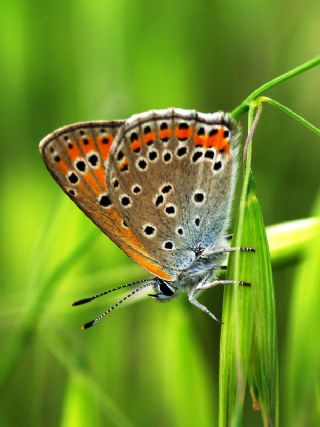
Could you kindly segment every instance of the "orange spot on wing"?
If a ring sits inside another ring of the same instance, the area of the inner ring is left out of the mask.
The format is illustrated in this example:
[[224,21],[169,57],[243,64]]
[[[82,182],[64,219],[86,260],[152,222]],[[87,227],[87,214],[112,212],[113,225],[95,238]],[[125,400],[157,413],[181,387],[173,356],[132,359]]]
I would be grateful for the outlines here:
[[68,146],[68,152],[71,159],[73,162],[78,156],[79,158],[80,154],[78,147],[73,143],[69,143]]
[[109,136],[103,136],[98,138],[98,146],[100,150],[101,154],[103,160],[106,160],[109,154],[109,153],[113,139]]
[[224,129],[219,129],[217,133],[211,137],[208,138],[208,147],[212,147],[213,145],[217,151],[221,151],[222,150],[228,154],[230,150],[230,146],[227,138],[224,137]]
[[86,154],[90,151],[95,149],[94,142],[92,138],[88,136],[85,136],[85,137],[81,139],[81,146],[83,150],[84,153]]
[[178,139],[188,139],[191,135],[192,131],[193,130],[189,128],[187,129],[181,129],[177,128],[175,131],[175,134]]
[[128,164],[128,160],[124,160],[119,166],[119,170],[122,171],[127,168]]
[[152,131],[148,133],[143,136],[143,140],[145,144],[150,143],[148,142],[153,142],[155,138],[155,134],[154,131]]
[[206,137],[197,135],[195,137],[195,145],[199,145],[204,146],[206,141]]
[[132,144],[131,142],[130,149],[133,151],[137,149],[142,147],[140,140],[135,140]]
[[168,140],[171,136],[171,130],[169,129],[163,129],[165,130],[160,130],[159,135],[160,139],[168,138]]
[[215,150],[219,150],[221,145],[222,148],[223,138],[223,129],[219,129],[216,134],[212,135],[214,136],[209,136],[207,142],[207,147],[213,147],[217,149]]
[[221,146],[222,147],[218,149],[221,150],[222,150],[226,153],[229,154],[230,150],[230,146],[228,142],[225,139]]

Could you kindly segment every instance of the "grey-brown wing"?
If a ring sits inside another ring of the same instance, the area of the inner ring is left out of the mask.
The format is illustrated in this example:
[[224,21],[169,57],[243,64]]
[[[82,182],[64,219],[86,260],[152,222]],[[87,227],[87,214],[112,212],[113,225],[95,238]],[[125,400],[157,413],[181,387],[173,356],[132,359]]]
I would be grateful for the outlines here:
[[189,110],[169,109],[167,110],[156,110],[134,116],[126,122],[120,131],[110,153],[107,177],[110,193],[117,209],[153,259],[165,268],[180,271],[188,268],[195,259],[199,247],[206,248],[218,241],[225,229],[232,195],[236,163],[236,151],[235,147],[237,127],[227,114],[222,113],[204,114]]
[[106,180],[106,171],[109,155],[118,133],[124,123],[123,121],[99,121],[79,123],[64,127],[52,133],[42,140],[40,144],[40,151],[47,167],[54,178],[66,193],[93,222],[126,253],[149,271],[167,280],[172,280],[173,276],[163,270],[149,255],[138,236],[129,228],[113,202]]

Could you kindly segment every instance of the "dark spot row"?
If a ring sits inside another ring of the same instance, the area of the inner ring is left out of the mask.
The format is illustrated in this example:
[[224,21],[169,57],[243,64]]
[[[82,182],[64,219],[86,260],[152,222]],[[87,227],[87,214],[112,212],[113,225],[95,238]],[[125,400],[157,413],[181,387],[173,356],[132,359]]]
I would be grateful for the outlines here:
[[194,164],[196,162],[203,157],[210,160],[213,160],[215,156],[215,151],[211,149],[207,149],[205,152],[201,151],[195,151],[193,155],[192,156],[192,160]]

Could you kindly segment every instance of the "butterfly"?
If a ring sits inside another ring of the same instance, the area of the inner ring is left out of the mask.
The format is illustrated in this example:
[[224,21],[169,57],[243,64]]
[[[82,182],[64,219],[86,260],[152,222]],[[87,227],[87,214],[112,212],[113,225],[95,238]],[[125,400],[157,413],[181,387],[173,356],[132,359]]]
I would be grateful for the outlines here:
[[77,123],[58,129],[43,139],[40,144],[40,151],[46,166],[53,177],[65,192],[92,221],[132,259],[153,275],[153,278],[127,284],[78,301],[73,305],[79,305],[118,289],[133,286],[133,291],[95,319],[85,324],[82,329],[90,328],[126,299],[148,287],[153,287],[154,293],[149,295],[158,301],[171,300],[183,291],[187,292],[190,302],[216,320],[216,316],[196,299],[203,290],[219,285],[234,284],[249,286],[248,282],[216,279],[216,274],[223,266],[227,253],[237,250],[251,252],[255,249],[245,247],[235,248],[229,247],[227,229],[238,164],[238,151],[239,127],[229,114],[223,112],[207,113],[175,108],[138,113],[125,121],[98,121]]

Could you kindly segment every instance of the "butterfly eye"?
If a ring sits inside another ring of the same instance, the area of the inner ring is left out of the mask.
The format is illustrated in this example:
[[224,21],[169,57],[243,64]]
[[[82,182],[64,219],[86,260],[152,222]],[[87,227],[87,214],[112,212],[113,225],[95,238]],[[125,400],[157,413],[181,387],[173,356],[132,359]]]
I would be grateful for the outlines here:
[[156,300],[161,301],[169,300],[173,298],[177,295],[178,291],[176,287],[174,287],[170,284],[161,279],[156,279],[156,281],[153,286],[154,288],[155,294],[147,294],[151,297]]
[[152,295],[150,295],[151,297],[160,301],[172,299],[176,294],[177,289],[173,287],[163,280],[159,279],[154,285],[154,289],[156,293]]
[[171,287],[164,282],[163,282],[159,284],[159,288],[162,294],[167,297],[170,297],[174,295],[174,293]]

